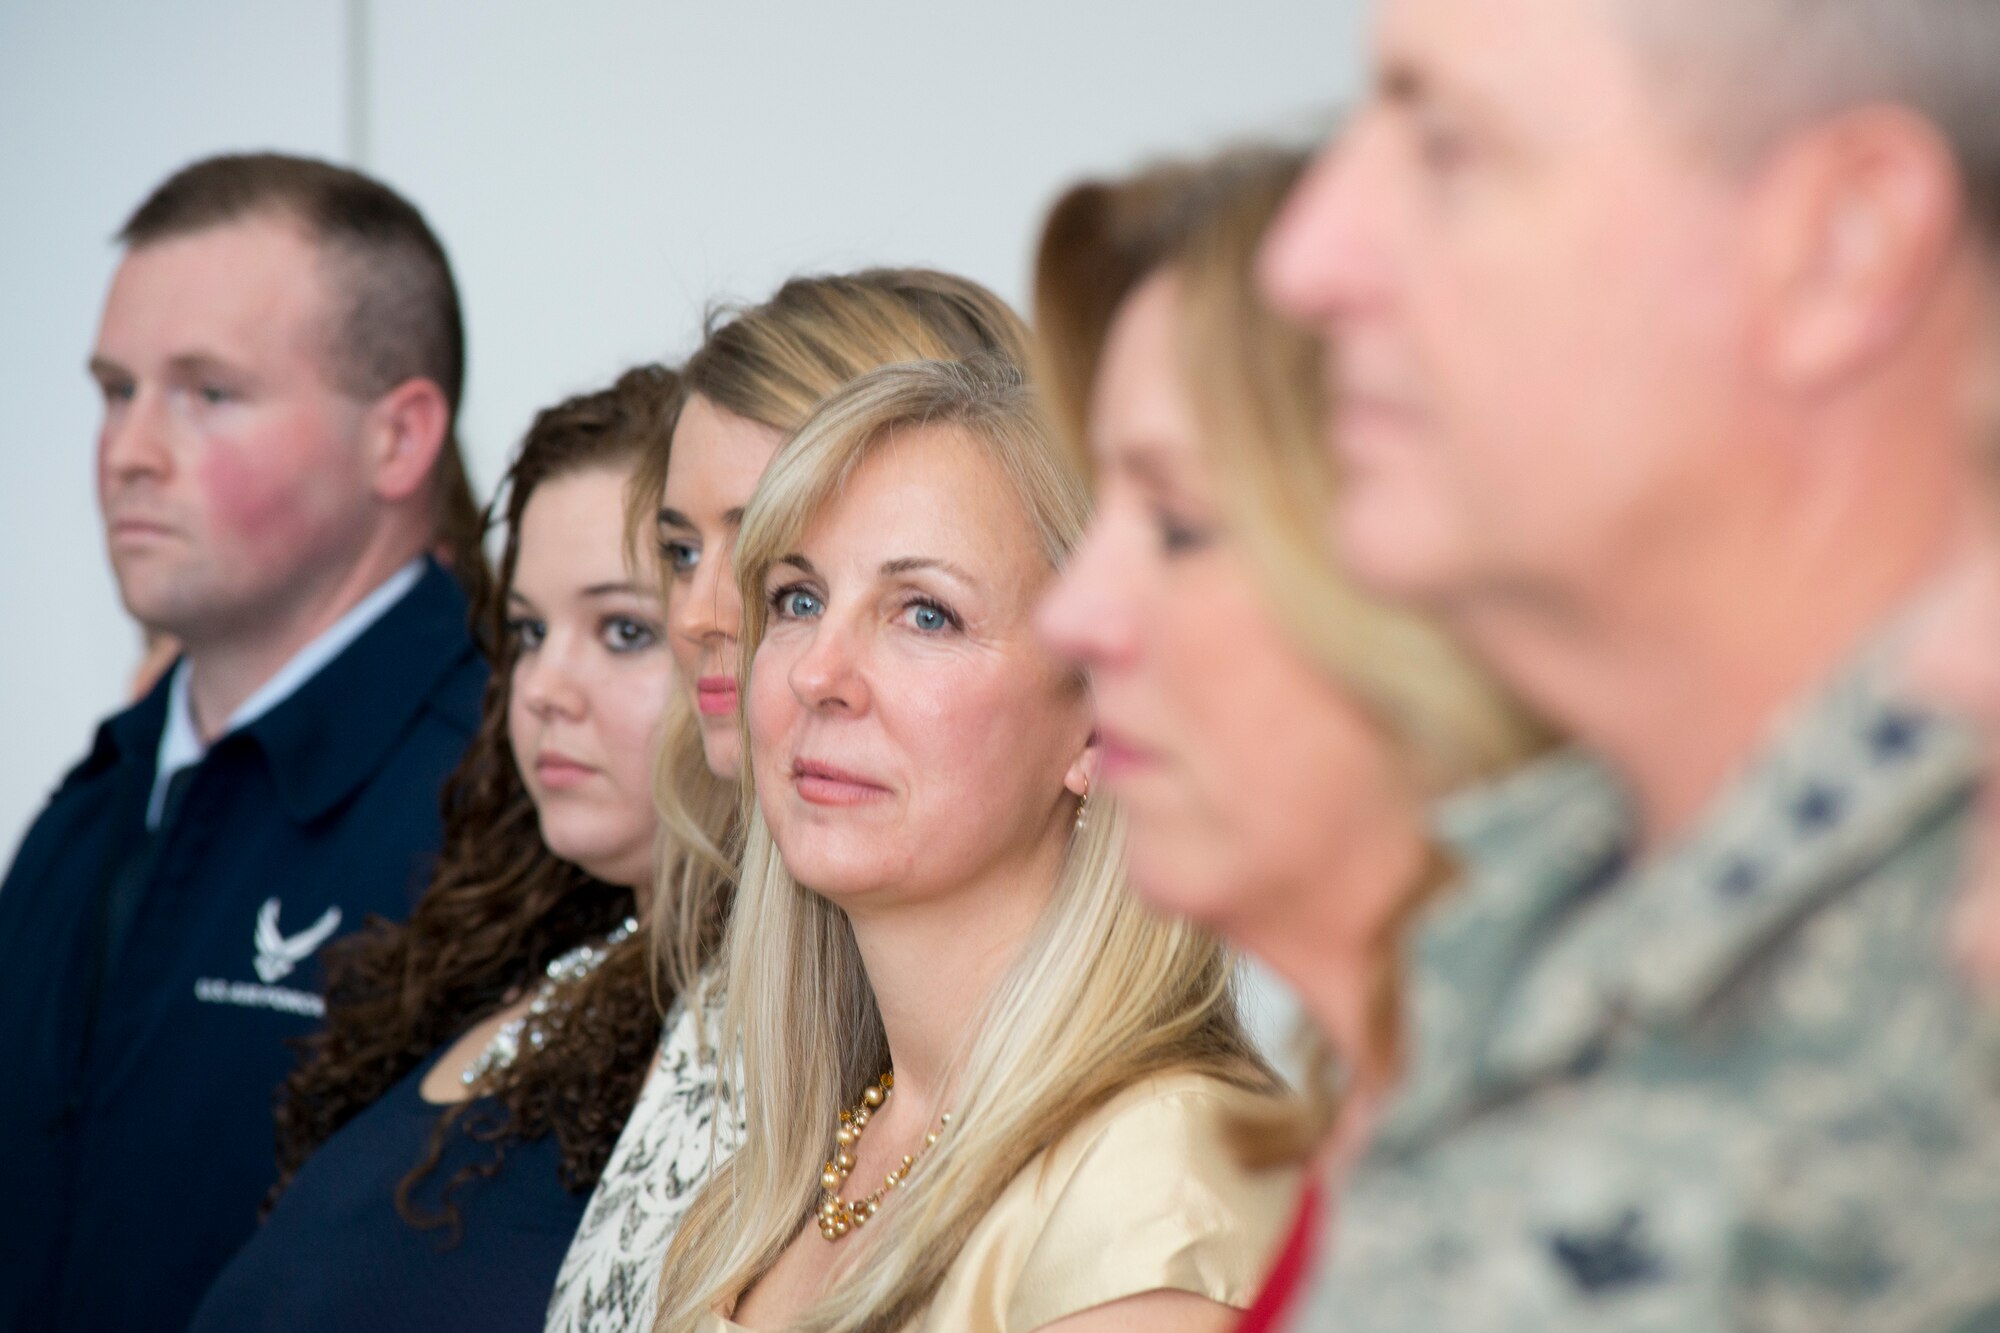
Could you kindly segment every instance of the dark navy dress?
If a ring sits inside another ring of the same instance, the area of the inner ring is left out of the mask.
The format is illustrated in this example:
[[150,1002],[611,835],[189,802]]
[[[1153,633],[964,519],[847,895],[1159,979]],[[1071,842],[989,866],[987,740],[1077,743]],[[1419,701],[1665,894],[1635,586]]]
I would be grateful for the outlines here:
[[[454,1195],[464,1227],[455,1246],[447,1229],[419,1230],[405,1221],[393,1203],[398,1183],[426,1150],[441,1108],[421,1098],[420,1084],[442,1050],[336,1133],[306,1162],[265,1223],[219,1276],[192,1321],[194,1333],[282,1330],[286,1333],[449,1333],[456,1331],[541,1333],[557,1272],[583,1214],[588,1195],[566,1192],[559,1178],[560,1151],[553,1134],[533,1142],[508,1141],[498,1175],[459,1186]],[[443,1184],[468,1162],[490,1160],[493,1148],[453,1132],[440,1165],[425,1178],[414,1199],[421,1213],[435,1210]]]

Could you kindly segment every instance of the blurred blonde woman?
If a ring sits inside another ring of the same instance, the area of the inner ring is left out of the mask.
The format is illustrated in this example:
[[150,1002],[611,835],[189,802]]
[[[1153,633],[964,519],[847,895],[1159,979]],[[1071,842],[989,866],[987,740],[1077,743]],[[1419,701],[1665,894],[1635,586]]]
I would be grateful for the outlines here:
[[[1206,923],[1265,960],[1296,989],[1313,1024],[1303,1099],[1287,1114],[1246,1120],[1242,1146],[1253,1161],[1316,1159],[1318,1180],[1357,1154],[1401,1065],[1401,945],[1408,921],[1447,875],[1426,831],[1429,799],[1527,756],[1538,731],[1427,622],[1361,596],[1327,557],[1323,525],[1335,481],[1324,447],[1320,351],[1260,306],[1250,276],[1258,240],[1308,159],[1301,152],[1247,149],[1074,188],[1053,207],[1039,248],[1035,313],[1047,360],[1042,377],[1062,429],[1095,469],[1097,508],[1089,536],[1041,613],[1051,645],[1089,672],[1098,709],[1105,782],[1129,812],[1134,885],[1160,908]],[[1281,1261],[1246,1328],[1268,1328],[1309,1265],[1322,1211],[1317,1187],[1303,1198]]]
[[668,642],[677,666],[677,684],[666,712],[654,786],[663,826],[653,944],[669,994],[707,997],[671,1011],[658,1060],[599,1183],[565,1261],[548,1313],[548,1333],[622,1333],[651,1319],[662,1257],[674,1226],[716,1157],[734,1142],[734,1124],[716,1124],[714,1065],[697,1016],[719,1002],[717,978],[705,974],[728,906],[737,837],[737,642],[741,613],[729,555],[744,508],[775,450],[831,391],[874,367],[908,360],[992,357],[1019,364],[1029,339],[1021,318],[987,288],[953,275],[922,269],[875,269],[852,274],[794,278],[762,304],[718,310],[683,372],[670,447],[645,459],[627,493],[627,528],[660,546]]
[[657,1331],[752,1329],[993,1331],[1229,1328],[1250,1299],[1291,1206],[1295,1174],[1250,1172],[1224,1148],[1229,1125],[1265,1103],[1273,1082],[1239,1029],[1230,992],[1231,956],[1202,928],[1155,917],[1125,891],[1120,815],[1090,788],[1097,758],[1086,687],[1035,640],[1032,609],[1082,535],[1089,501],[1081,469],[1054,440],[1017,371],[929,362],[876,370],[830,399],[776,458],[749,508],[738,547],[752,812],[729,939],[721,1045],[747,1128],[741,1149],[706,1184],[668,1251]]

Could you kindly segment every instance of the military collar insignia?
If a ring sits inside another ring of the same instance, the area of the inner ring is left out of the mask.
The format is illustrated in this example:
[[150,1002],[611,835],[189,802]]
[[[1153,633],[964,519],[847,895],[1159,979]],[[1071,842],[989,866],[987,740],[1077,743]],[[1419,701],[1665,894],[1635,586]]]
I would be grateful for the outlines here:
[[[1757,762],[1719,797],[1704,820],[1679,846],[1618,877],[1595,901],[1574,903],[1571,922],[1547,934],[1494,1027],[1485,1055],[1488,1073],[1516,1075],[1587,1061],[1609,1027],[1629,1023],[1660,1029],[1689,1020],[1823,903],[1864,877],[1919,831],[1966,799],[1979,773],[1978,748],[1964,728],[1918,709],[1896,687],[1893,639],[1884,642],[1791,718]],[[1550,860],[1542,867],[1556,880],[1574,877],[1575,867]]]

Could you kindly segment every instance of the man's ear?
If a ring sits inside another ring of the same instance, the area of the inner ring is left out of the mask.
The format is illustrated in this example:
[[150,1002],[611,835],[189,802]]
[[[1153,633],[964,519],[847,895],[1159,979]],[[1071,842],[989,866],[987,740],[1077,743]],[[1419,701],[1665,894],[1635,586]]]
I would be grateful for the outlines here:
[[1081,797],[1088,794],[1096,781],[1101,761],[1101,745],[1097,731],[1093,728],[1082,751],[1078,755],[1065,774],[1064,785],[1070,792]]
[[1891,352],[1907,337],[1950,265],[1968,219],[1959,168],[1951,147],[1934,124],[1908,108],[1881,103],[1857,108],[1799,134],[1774,152],[1759,187],[1759,221],[1752,261],[1758,268],[1760,358],[1775,380],[1804,392],[1850,376]]
[[429,482],[448,436],[451,411],[442,389],[432,380],[420,377],[406,380],[378,398],[368,410],[364,424],[367,459],[375,492],[384,500],[401,501],[421,491]]

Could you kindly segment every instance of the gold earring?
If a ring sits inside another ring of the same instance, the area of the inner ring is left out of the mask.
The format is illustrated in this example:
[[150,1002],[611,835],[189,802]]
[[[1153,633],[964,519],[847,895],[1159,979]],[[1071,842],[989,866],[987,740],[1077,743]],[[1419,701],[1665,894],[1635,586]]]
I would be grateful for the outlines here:
[[1081,796],[1073,827],[1073,832],[1082,833],[1087,828],[1090,794],[1087,786]]

